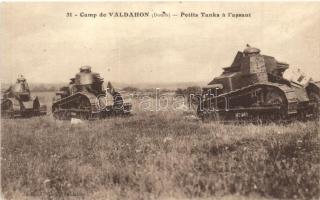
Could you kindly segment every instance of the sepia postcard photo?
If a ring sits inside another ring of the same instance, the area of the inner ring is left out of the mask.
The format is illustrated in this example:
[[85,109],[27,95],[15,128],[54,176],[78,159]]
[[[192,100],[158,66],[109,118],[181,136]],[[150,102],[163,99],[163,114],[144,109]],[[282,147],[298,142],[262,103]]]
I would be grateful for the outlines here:
[[0,147],[1,189],[0,199],[11,200],[75,200],[158,199],[162,200],[207,199],[219,200],[258,199],[320,199],[320,2],[187,2],[181,1],[167,2],[0,2],[0,74],[1,96],[1,143]]

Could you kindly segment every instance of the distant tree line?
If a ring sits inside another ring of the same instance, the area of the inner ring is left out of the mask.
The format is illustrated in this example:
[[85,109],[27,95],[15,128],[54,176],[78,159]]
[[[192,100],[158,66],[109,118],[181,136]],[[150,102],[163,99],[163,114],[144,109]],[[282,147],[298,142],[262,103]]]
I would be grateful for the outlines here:
[[[161,93],[169,93],[171,92],[176,94],[174,95],[179,95],[188,96],[191,94],[201,94],[201,88],[197,86],[191,86],[184,89],[180,88],[175,89],[177,90],[172,89],[160,88],[159,91]],[[47,84],[41,83],[37,84],[31,83],[30,85],[29,83],[30,90],[36,92],[52,92],[57,91],[63,86],[68,84]],[[140,88],[129,86],[125,87],[121,89],[119,88],[120,91],[122,91],[130,93],[155,93],[156,89],[157,88]],[[10,84],[4,84],[2,85],[1,86],[1,90],[5,90],[5,89],[9,88]]]
[[[133,93],[137,92],[142,93],[140,92],[144,93],[142,92],[149,93],[153,93],[151,92],[155,93],[156,89],[157,88],[144,88],[142,89],[134,87],[128,86],[129,87],[125,87],[120,90],[123,91]],[[172,90],[164,88],[162,90],[160,87],[159,92],[163,93],[168,92],[175,92],[175,90]]]
[[200,95],[202,90],[201,91],[201,87],[197,86],[192,86],[188,87],[185,89],[178,88],[175,92],[176,95],[182,95],[186,97],[190,96],[191,94],[196,95]]

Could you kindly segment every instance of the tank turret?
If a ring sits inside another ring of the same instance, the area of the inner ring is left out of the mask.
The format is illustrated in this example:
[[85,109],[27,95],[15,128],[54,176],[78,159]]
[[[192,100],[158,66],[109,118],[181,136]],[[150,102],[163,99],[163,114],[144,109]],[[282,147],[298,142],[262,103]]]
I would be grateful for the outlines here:
[[243,53],[247,56],[249,56],[256,55],[260,53],[260,49],[253,47],[252,47],[248,44],[247,43],[247,48],[244,49]]
[[243,52],[238,52],[233,62],[230,67],[223,68],[224,70],[221,76],[218,77],[209,83],[209,85],[216,84],[221,84],[225,87],[222,89],[226,92],[241,88],[249,85],[257,83],[274,82],[289,84],[289,82],[283,78],[283,74],[286,69],[288,69],[289,65],[285,63],[277,61],[274,57],[260,54],[260,49],[247,45]]
[[75,78],[73,78],[70,85],[71,87],[72,94],[77,93],[75,92],[87,91],[96,95],[98,94],[105,93],[105,91],[103,88],[103,78],[100,77],[100,74],[96,73],[93,73],[90,66],[84,66],[80,68],[80,72],[75,75]]
[[25,78],[21,75],[17,80],[15,84],[11,85],[5,92],[5,96],[9,97],[14,97],[20,99],[24,101],[28,101],[30,98],[30,92],[29,87]]

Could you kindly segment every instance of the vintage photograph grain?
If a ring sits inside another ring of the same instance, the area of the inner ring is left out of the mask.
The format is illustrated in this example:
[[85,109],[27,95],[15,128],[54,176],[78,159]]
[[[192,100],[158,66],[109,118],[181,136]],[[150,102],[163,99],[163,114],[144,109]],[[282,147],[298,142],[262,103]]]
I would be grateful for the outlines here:
[[225,200],[252,199],[320,199],[320,3],[316,2],[285,2],[64,2],[0,2],[1,157],[1,200],[78,200],[150,199],[171,200],[192,199],[196,200],[219,199]]

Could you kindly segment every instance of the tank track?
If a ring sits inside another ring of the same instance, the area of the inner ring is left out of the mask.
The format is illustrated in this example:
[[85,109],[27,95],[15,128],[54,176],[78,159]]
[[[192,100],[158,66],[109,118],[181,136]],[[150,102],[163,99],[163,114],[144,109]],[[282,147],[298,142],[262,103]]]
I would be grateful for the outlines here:
[[[295,89],[283,84],[271,83],[258,83],[245,87],[226,93],[216,96],[201,100],[203,108],[199,105],[197,112],[198,116],[204,119],[212,118],[220,121],[229,120],[234,120],[238,121],[245,120],[245,121],[250,120],[284,120],[284,121],[289,120],[295,116],[297,116],[302,108],[299,107],[299,98],[295,92]],[[226,109],[221,109],[217,108],[213,109],[208,108],[208,101],[214,101],[221,102],[222,99],[235,99],[247,96],[254,97],[256,93],[262,90],[266,90],[271,89],[280,93],[281,93],[285,101],[280,105],[265,105],[237,106],[231,106]]]
[[[96,113],[100,113],[98,109],[98,104],[97,100],[95,96],[89,93],[86,93],[82,92],[60,99],[53,103],[52,108],[52,112],[54,117],[58,119],[70,119],[73,117],[78,118],[91,119],[96,117],[95,115]],[[80,107],[79,103],[81,103],[81,101],[82,101],[88,105],[83,104],[80,109]]]
[[[68,120],[72,118],[76,118],[88,120],[92,120],[99,119],[114,115],[126,114],[130,113],[131,104],[123,104],[123,110],[116,109],[114,105],[107,105],[103,107],[100,106],[97,97],[93,94],[85,92],[79,92],[75,94],[61,99],[53,103],[52,108],[52,113],[55,118],[64,120]],[[85,100],[87,104],[83,106],[75,103],[79,101],[79,99]]]

